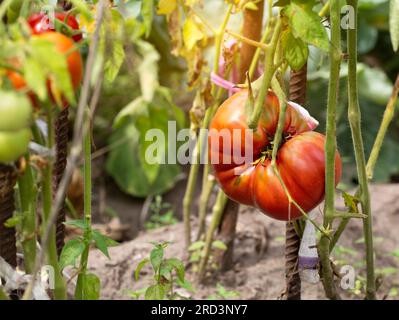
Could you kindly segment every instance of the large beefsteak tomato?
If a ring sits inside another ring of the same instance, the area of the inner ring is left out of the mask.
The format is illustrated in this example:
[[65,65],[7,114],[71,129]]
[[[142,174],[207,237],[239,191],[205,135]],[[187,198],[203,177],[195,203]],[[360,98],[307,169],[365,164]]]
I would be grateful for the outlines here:
[[[258,126],[250,135],[246,134],[249,130],[247,125],[246,104],[248,94],[246,90],[242,90],[226,100],[219,108],[210,124],[210,131],[208,140],[209,152],[216,178],[226,195],[237,202],[259,208],[263,213],[275,219],[288,221],[301,217],[301,212],[294,204],[290,203],[281,183],[271,165],[271,154],[273,138],[277,127],[280,108],[278,100],[274,93],[269,91]],[[306,213],[315,207],[323,200],[325,192],[325,136],[319,133],[311,131],[318,125],[317,121],[311,117],[305,109],[295,103],[289,102],[286,111],[283,140],[279,148],[276,159],[276,164],[282,179],[290,195]],[[336,152],[335,165],[335,179],[337,184],[341,175],[341,160],[338,152]],[[241,162],[247,152],[251,153],[251,161]],[[238,158],[233,155],[242,156]]]

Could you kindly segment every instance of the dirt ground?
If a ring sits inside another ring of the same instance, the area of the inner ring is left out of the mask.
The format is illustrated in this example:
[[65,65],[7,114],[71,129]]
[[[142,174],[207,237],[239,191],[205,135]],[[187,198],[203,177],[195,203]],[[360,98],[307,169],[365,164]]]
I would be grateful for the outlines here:
[[[270,219],[253,209],[242,206],[240,210],[234,256],[235,268],[223,274],[216,274],[204,285],[195,285],[195,274],[188,270],[188,279],[193,282],[195,293],[181,292],[193,299],[206,299],[215,292],[216,283],[220,283],[227,290],[234,290],[240,294],[235,299],[278,299],[285,288],[284,267],[284,245],[285,223]],[[128,291],[135,291],[147,286],[151,278],[150,267],[145,267],[142,271],[139,281],[134,281],[134,272],[140,260],[148,256],[152,246],[150,242],[157,242],[168,241],[173,242],[166,250],[166,256],[183,258],[183,223],[178,224],[140,233],[135,239],[110,249],[111,261],[97,251],[91,251],[89,266],[91,270],[100,276],[102,283],[101,299],[130,299]],[[376,253],[376,269],[380,286],[378,294],[378,299],[398,299],[399,281],[399,185],[395,184],[388,185],[375,185],[371,187],[372,207],[374,218],[375,249]],[[364,260],[361,221],[352,219],[340,241],[334,254],[334,259],[339,268],[343,265],[350,265],[354,267],[358,281],[358,289],[364,274]],[[302,283],[302,299],[325,299],[322,284],[315,285]],[[363,299],[361,289],[356,293],[340,289],[343,299]],[[338,201],[338,208],[343,205]],[[195,220],[192,227],[195,231]],[[320,212],[321,206],[315,210]],[[393,254],[396,249],[397,258]]]

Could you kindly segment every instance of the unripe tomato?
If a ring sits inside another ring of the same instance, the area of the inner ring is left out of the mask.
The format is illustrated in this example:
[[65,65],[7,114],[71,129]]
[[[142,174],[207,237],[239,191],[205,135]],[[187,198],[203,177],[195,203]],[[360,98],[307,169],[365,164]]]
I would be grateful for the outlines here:
[[[43,13],[36,13],[28,18],[28,24],[30,25],[33,34],[42,34],[42,33],[55,31],[55,22],[50,21],[49,16]],[[79,31],[79,23],[73,15],[68,14],[64,12],[57,12],[54,17],[55,19],[64,23],[72,29],[72,31]],[[82,41],[82,36],[81,32],[76,34],[72,35],[72,39],[76,42]],[[71,30],[65,27],[58,31],[67,36],[70,36]]]
[[0,104],[0,131],[15,131],[29,127],[32,119],[32,108],[30,103],[27,97],[21,94],[16,94],[18,93],[0,91],[0,95],[1,99]]
[[27,151],[31,137],[31,130],[28,128],[16,131],[0,131],[0,163],[7,163],[15,161]]
[[[247,205],[254,206],[270,217],[280,220],[288,221],[301,217],[301,212],[294,204],[290,204],[282,185],[271,165],[271,154],[273,138],[277,127],[280,107],[276,96],[270,91],[267,97],[262,115],[257,128],[253,133],[253,137],[246,135],[244,130],[248,129],[245,109],[248,93],[243,90],[230,97],[219,108],[210,124],[209,145],[209,152],[216,178],[226,195],[237,202]],[[291,196],[304,211],[308,212],[314,208],[324,199],[325,191],[325,156],[324,149],[325,139],[324,135],[311,131],[312,127],[295,104],[288,103],[283,131],[284,137],[277,154],[276,163],[281,177]],[[341,174],[341,160],[338,152],[336,152],[335,161],[335,183],[339,182]],[[243,157],[247,153],[251,152],[253,162],[243,162],[243,159],[235,158],[234,154]],[[234,130],[240,134],[234,136]],[[222,132],[231,134],[226,135]]]

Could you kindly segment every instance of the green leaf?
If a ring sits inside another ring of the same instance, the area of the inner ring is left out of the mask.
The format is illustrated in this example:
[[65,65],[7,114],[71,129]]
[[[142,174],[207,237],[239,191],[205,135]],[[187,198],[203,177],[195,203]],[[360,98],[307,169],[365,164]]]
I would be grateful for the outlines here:
[[228,249],[227,248],[226,244],[219,240],[216,240],[212,242],[212,247],[216,249],[219,249],[224,251]]
[[190,292],[195,292],[195,290],[191,282],[190,282],[186,279],[183,280],[185,281],[179,281],[181,280],[177,279],[177,285],[182,288]]
[[[157,88],[152,102],[148,103],[141,97],[137,98],[122,110],[115,119],[114,124],[115,129],[110,138],[110,145],[116,145],[109,154],[106,167],[109,173],[124,191],[135,196],[145,197],[151,194],[161,194],[174,186],[181,171],[179,164],[168,164],[166,160],[169,154],[167,141],[168,133],[168,121],[177,121],[177,131],[185,124],[184,113],[174,105],[167,90],[163,88]],[[152,141],[146,136],[152,130],[157,134]],[[154,150],[155,142],[160,147]],[[149,162],[147,157],[151,158]]]
[[78,300],[97,300],[100,298],[101,282],[99,278],[94,274],[90,273],[86,274],[87,273],[82,273],[78,275],[77,285],[75,291],[75,299]]
[[163,259],[164,251],[162,247],[163,246],[157,246],[151,251],[150,256],[150,261],[154,270],[154,272],[157,272],[159,270],[161,263]]
[[145,265],[150,261],[148,258],[144,258],[146,259],[141,260],[138,265],[136,269],[135,270],[135,280],[138,281],[140,272]]
[[79,239],[72,239],[67,242],[63,248],[60,257],[60,268],[62,269],[69,265],[74,266],[76,265],[77,260],[81,255],[84,251],[85,247],[84,243]]
[[399,0],[390,0],[389,20],[389,24],[391,40],[394,51],[397,51],[399,47]]
[[[49,76],[52,80],[52,85],[63,94],[69,103],[75,104],[75,98],[70,75],[67,64],[66,55],[59,52],[56,48],[55,44],[41,38],[35,37],[30,37],[30,58],[34,60],[36,64],[40,65],[47,78]],[[36,87],[32,82],[28,82],[29,87],[33,86]],[[60,106],[63,102],[58,100],[57,102]],[[30,77],[29,81],[32,81],[33,77],[29,76]],[[60,98],[53,94],[55,99]],[[42,76],[38,79],[42,81]],[[32,61],[31,66],[34,64]]]
[[188,250],[191,251],[196,251],[203,248],[205,244],[205,242],[203,241],[197,241],[193,243],[189,246]]
[[116,246],[119,244],[118,243],[108,237],[107,237],[103,235],[98,231],[97,230],[93,230],[92,233],[92,237],[95,243],[96,247],[97,248],[107,257],[110,259],[109,253],[108,251],[108,247],[112,246]]
[[24,65],[24,77],[26,81],[28,87],[38,96],[41,101],[45,100],[47,95],[46,76],[45,71],[39,62],[31,58],[27,58]]
[[288,6],[285,7],[283,11],[285,16],[287,17],[294,36],[301,39],[306,43],[313,45],[325,51],[329,51],[329,41],[327,33],[324,27],[321,22],[321,19],[316,12],[312,11],[312,9],[308,6],[302,6],[295,2],[291,2]]
[[307,61],[309,52],[308,47],[300,38],[295,38],[290,31],[284,31],[281,37],[281,41],[284,57],[287,61],[290,66],[294,71],[298,71]]
[[155,91],[159,86],[158,77],[158,62],[160,58],[159,54],[151,44],[147,42],[143,41],[137,41],[137,47],[138,51],[142,58],[142,60],[138,68],[142,96],[145,101],[150,102],[153,100]]
[[7,219],[4,225],[7,228],[15,228],[16,226],[21,224],[23,219],[23,215],[18,213],[19,214],[14,214],[11,218]]
[[88,225],[86,221],[86,220],[81,219],[79,220],[70,220],[63,223],[66,225],[67,225],[75,227],[80,229],[84,231],[88,229]]
[[146,31],[145,33],[146,37],[149,37],[151,31],[153,19],[153,13],[154,1],[152,0],[144,0],[146,1],[142,1],[141,13]]
[[145,300],[163,300],[165,295],[165,291],[162,285],[158,284],[148,287],[145,293]]
[[184,282],[185,274],[185,270],[184,265],[182,261],[176,258],[171,258],[166,260],[166,264],[167,264],[171,266],[175,269],[178,279],[182,282]]

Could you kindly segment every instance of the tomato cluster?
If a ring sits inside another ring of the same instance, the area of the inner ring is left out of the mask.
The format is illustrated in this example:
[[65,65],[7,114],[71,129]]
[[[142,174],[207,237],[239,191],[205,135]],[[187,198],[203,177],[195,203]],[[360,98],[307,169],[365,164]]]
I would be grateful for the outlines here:
[[[275,173],[271,164],[272,140],[276,131],[280,109],[278,100],[274,94],[269,91],[258,126],[250,139],[244,134],[248,128],[247,123],[246,102],[248,98],[248,92],[243,90],[230,97],[219,108],[210,124],[209,151],[216,178],[226,195],[237,202],[259,208],[265,214],[275,219],[288,221],[301,217],[301,212],[294,204],[290,202],[279,178]],[[306,213],[315,207],[323,200],[325,192],[325,136],[319,133],[311,131],[314,127],[309,122],[310,116],[306,118],[306,111],[294,103],[288,103],[283,131],[284,135],[283,142],[279,147],[276,159],[276,164],[282,180],[290,195]],[[336,152],[335,170],[336,184],[339,180],[341,175],[341,160],[338,152]],[[237,161],[234,155],[244,156],[248,152],[252,152],[252,162],[248,163]],[[241,133],[239,139],[234,138],[233,130],[237,130]],[[224,131],[231,134],[220,134]],[[231,161],[223,161],[227,157]],[[211,133],[216,133],[216,139]]]
[[[27,20],[32,30],[32,37],[35,37],[43,39],[54,44],[56,48],[60,53],[65,54],[68,68],[73,88],[77,89],[80,85],[83,75],[83,62],[79,51],[74,42],[78,42],[82,39],[82,35],[79,33],[72,35],[72,39],[61,33],[55,31],[55,29],[50,27],[50,23],[44,14],[34,14]],[[15,89],[20,90],[26,90],[27,85],[23,75],[12,70],[8,70],[7,75]],[[63,22],[72,30],[79,31],[79,25],[75,17],[74,17],[65,13],[56,13],[55,16],[56,20]],[[37,99],[32,92],[27,93],[31,99],[32,103],[36,106],[38,105]],[[50,81],[49,79],[47,85],[50,97],[54,97],[52,90]],[[18,61],[13,63],[18,67]]]
[[[16,91],[23,91],[27,92],[28,97],[22,93],[14,92],[0,92],[2,99],[0,106],[0,163],[8,163],[16,160],[27,151],[31,136],[32,104],[38,109],[38,100],[32,91],[27,88],[27,84],[22,74],[13,70],[7,70],[7,75]],[[72,85],[75,90],[79,87],[83,76],[83,62],[78,48],[75,43],[81,41],[82,35],[79,31],[79,25],[75,17],[63,12],[55,14],[55,21],[61,25],[60,32],[56,31],[54,25],[47,18],[44,14],[33,14],[28,20],[32,33],[32,37],[36,37],[54,44],[56,50],[65,55],[68,69],[71,79]],[[49,78],[47,84],[49,95],[52,99],[54,95],[52,91],[53,86]],[[17,68],[20,68],[20,62],[16,59],[9,62]]]

